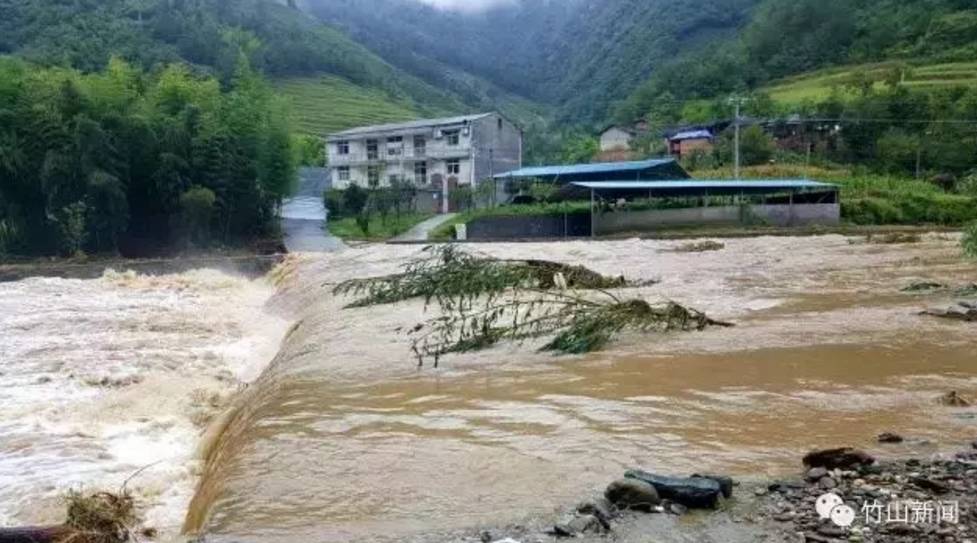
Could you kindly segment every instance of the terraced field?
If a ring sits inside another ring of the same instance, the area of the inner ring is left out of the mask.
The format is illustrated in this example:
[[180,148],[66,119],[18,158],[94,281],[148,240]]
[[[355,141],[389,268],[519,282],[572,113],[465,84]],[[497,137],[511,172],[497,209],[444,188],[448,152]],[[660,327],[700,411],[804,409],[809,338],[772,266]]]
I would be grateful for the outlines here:
[[297,130],[312,135],[323,135],[357,126],[403,121],[418,118],[419,114],[409,102],[392,97],[381,90],[359,87],[341,78],[333,76],[310,77],[281,79],[275,83],[277,90],[291,101],[293,119]]
[[847,83],[852,81],[860,71],[877,86],[881,87],[894,71],[904,68],[902,75],[903,83],[913,89],[925,90],[956,86],[964,86],[977,87],[977,62],[967,62],[912,66],[893,62],[883,63],[841,67],[818,71],[786,79],[771,85],[765,89],[775,101],[783,103],[796,103],[808,100],[819,100],[829,96],[835,88],[844,93],[851,91],[844,88]]

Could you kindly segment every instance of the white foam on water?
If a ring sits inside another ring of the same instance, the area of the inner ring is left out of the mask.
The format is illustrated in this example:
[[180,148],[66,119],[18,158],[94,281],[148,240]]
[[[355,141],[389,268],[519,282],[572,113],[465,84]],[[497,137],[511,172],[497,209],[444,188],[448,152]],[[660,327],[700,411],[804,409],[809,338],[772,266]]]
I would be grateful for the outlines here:
[[262,308],[274,289],[263,281],[251,281],[208,269],[157,277],[111,272],[94,281],[41,278],[0,284],[0,526],[61,522],[65,511],[60,499],[68,489],[115,490],[126,484],[146,506],[146,524],[160,529],[164,538],[178,534],[195,485],[198,468],[195,452],[206,421],[245,383],[255,378],[276,352],[288,323],[265,312]]

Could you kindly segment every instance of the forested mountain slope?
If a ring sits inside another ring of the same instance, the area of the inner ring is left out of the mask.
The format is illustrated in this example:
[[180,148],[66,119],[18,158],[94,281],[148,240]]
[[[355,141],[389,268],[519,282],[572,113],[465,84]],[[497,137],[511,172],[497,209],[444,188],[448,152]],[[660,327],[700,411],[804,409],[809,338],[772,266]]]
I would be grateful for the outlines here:
[[[765,86],[772,81],[832,66],[897,61],[910,66],[934,66],[977,58],[977,7],[972,0],[764,0],[757,8],[751,21],[738,36],[698,51],[693,51],[661,68],[619,107],[616,116],[621,121],[635,119],[653,110],[667,108],[666,101],[678,102],[722,96],[734,92],[748,92]],[[851,71],[853,75],[862,72],[856,68]]]
[[347,30],[350,35],[399,67],[436,85],[464,94],[455,83],[459,72],[490,82],[489,89],[499,88],[556,108],[559,119],[571,123],[600,123],[616,100],[624,98],[661,65],[683,52],[731,35],[746,21],[756,0],[716,0],[708,2],[683,3],[660,0],[524,0],[479,13],[438,10],[416,0],[305,0],[304,9]]
[[472,108],[450,93],[439,90],[389,64],[339,31],[298,11],[270,0],[80,0],[69,2],[55,2],[48,0],[0,0],[0,53],[12,54],[43,65],[70,66],[87,72],[101,69],[114,54],[147,68],[178,60],[188,62],[227,81],[233,72],[238,50],[247,50],[253,66],[273,78],[322,75],[336,76],[368,91],[370,96],[388,96],[391,102],[406,105],[418,114],[440,114],[467,110]]

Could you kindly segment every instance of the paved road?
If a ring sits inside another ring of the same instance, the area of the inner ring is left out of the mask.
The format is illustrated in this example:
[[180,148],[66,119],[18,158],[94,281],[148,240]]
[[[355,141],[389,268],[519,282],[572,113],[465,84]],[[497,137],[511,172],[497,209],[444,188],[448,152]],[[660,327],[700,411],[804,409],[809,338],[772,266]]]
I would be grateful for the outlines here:
[[328,252],[342,249],[346,246],[340,239],[333,236],[325,229],[327,214],[323,204],[322,194],[329,185],[328,178],[322,169],[303,168],[300,173],[299,187],[295,195],[284,202],[282,214],[282,223],[285,245],[290,252]]
[[438,215],[422,222],[415,226],[410,230],[392,239],[393,242],[419,242],[427,240],[430,232],[446,222],[454,218],[458,214],[450,213],[451,214]]

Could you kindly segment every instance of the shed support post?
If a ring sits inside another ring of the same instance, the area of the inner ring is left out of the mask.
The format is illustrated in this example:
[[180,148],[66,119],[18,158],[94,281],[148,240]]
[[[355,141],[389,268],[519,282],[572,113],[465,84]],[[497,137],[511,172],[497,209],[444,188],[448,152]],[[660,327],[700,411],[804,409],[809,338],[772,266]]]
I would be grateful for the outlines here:
[[788,226],[793,226],[794,222],[794,197],[795,191],[792,190],[789,195],[789,209]]
[[591,188],[590,208],[591,236],[593,239],[595,236],[595,192],[593,188]]

